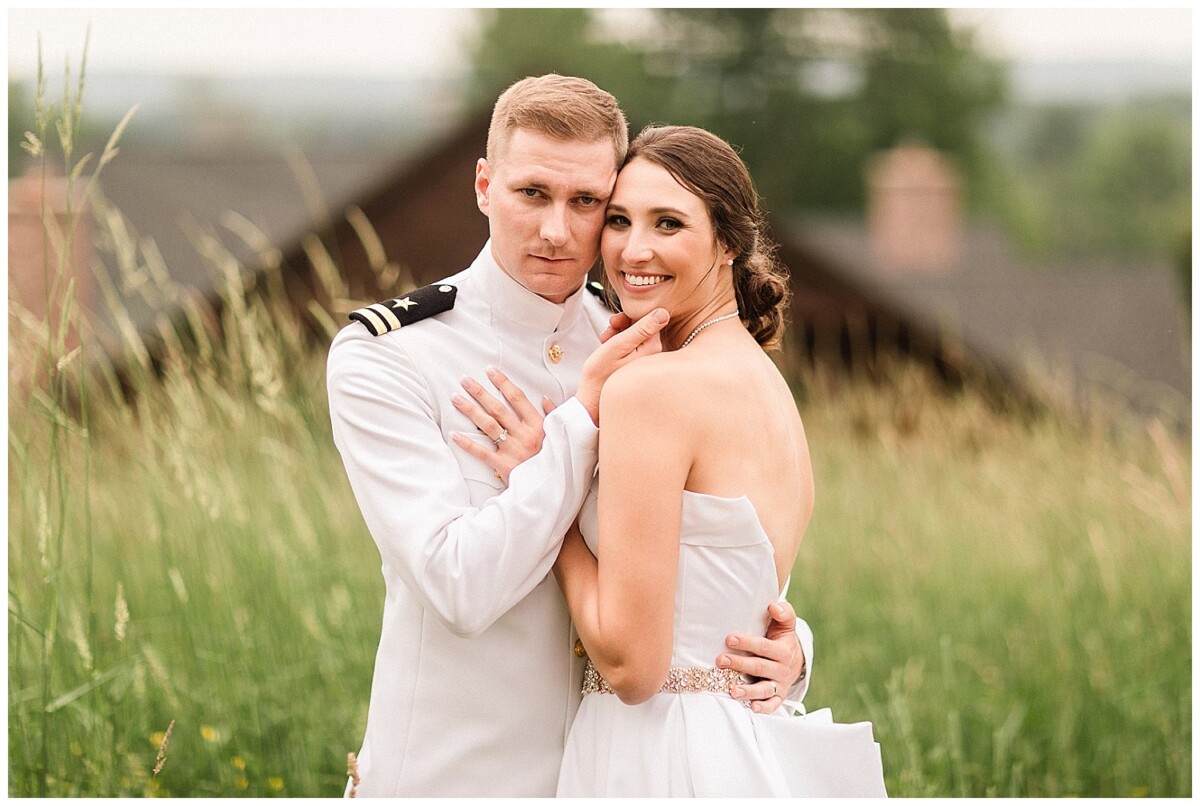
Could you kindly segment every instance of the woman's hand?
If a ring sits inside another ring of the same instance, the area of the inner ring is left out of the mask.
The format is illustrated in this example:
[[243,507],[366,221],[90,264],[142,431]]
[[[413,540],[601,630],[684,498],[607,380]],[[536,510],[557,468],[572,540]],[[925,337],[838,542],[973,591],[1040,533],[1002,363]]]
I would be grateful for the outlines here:
[[[473,400],[461,394],[452,395],[452,401],[456,408],[470,419],[482,433],[494,442],[495,450],[490,450],[462,434],[455,433],[452,437],[457,445],[492,468],[497,477],[507,484],[512,469],[539,451],[544,438],[543,421],[544,415],[535,408],[523,391],[513,383],[498,369],[489,366],[486,374],[501,393],[508,405],[497,400],[472,378],[463,376],[460,383]],[[546,415],[556,407],[548,398],[543,398],[542,409]]]
[[666,309],[658,308],[633,323],[625,313],[619,313],[610,318],[610,324],[601,336],[601,346],[594,351],[584,364],[579,387],[575,396],[587,410],[595,424],[599,425],[599,406],[601,389],[608,377],[620,367],[640,357],[661,352],[663,348],[658,334],[670,319]]

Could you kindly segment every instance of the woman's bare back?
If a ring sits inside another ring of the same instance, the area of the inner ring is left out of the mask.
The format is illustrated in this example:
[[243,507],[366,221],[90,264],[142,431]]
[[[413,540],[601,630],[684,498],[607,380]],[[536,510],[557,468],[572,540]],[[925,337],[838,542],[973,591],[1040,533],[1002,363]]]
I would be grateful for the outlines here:
[[696,346],[669,354],[680,381],[673,390],[681,414],[678,423],[681,438],[690,439],[696,447],[685,490],[730,498],[747,495],[775,549],[777,574],[781,585],[790,573],[801,540],[812,513],[814,494],[813,474],[805,432],[790,389],[771,360],[744,330],[723,338],[712,338],[699,350]]

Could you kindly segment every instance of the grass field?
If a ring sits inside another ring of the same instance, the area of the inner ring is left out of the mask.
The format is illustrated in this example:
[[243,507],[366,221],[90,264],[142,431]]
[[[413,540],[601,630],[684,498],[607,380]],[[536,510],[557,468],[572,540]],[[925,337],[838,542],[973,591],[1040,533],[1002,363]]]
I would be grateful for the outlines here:
[[[62,333],[14,316],[10,325],[9,522],[9,795],[176,795],[328,796],[341,793],[348,753],[361,742],[383,596],[378,556],[358,513],[329,435],[321,350],[308,348],[295,321],[272,301],[241,304],[235,294],[225,311],[225,339],[197,330],[189,342],[168,342],[163,376],[155,379],[133,352],[135,395],[126,398],[104,374],[80,382],[82,361]],[[976,392],[947,393],[918,366],[896,365],[874,379],[815,371],[797,379],[817,477],[817,508],[793,575],[792,600],[818,637],[809,707],[831,706],[840,721],[873,719],[893,796],[1179,796],[1191,794],[1191,436],[1116,415],[1081,422],[1051,413],[1012,415],[995,410]],[[116,238],[125,275],[146,272],[144,255]]]

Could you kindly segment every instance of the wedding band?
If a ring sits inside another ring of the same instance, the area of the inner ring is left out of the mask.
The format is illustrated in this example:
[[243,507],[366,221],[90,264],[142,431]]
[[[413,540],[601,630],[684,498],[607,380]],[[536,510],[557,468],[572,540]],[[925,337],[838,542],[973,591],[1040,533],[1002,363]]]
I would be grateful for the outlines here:
[[499,436],[493,440],[497,447],[506,440],[509,433],[506,428],[505,430],[503,427]]
[[771,697],[777,696],[777,685],[774,680],[770,681],[772,685],[772,692]]

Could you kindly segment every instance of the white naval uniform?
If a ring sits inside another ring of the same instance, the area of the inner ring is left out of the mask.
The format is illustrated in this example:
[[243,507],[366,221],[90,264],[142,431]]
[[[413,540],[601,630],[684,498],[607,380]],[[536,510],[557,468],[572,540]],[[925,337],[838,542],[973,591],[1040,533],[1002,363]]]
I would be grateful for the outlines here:
[[[579,704],[583,662],[573,651],[575,637],[564,601],[550,571],[565,532],[573,521],[590,486],[597,459],[597,430],[574,394],[583,363],[597,345],[610,313],[583,288],[560,305],[536,296],[504,273],[493,260],[489,242],[470,267],[442,282],[458,288],[454,309],[376,337],[357,321],[340,331],[329,350],[327,377],[333,433],[355,495],[382,558],[386,598],[365,736],[359,757],[357,796],[554,796],[567,729]],[[490,442],[450,402],[462,376],[471,375],[502,400],[484,374],[488,364],[501,369],[539,408],[542,394],[561,405],[543,421],[546,434],[541,451],[513,470],[507,489],[487,465],[454,446],[449,435],[460,431],[485,444]],[[806,656],[811,659],[812,634],[801,621],[798,629]],[[802,698],[807,679],[791,692],[794,699]],[[561,360],[551,361],[551,346],[561,348]]]

